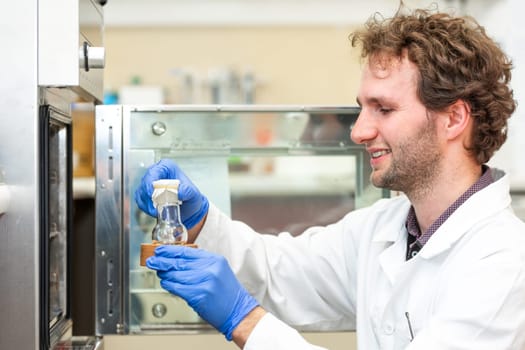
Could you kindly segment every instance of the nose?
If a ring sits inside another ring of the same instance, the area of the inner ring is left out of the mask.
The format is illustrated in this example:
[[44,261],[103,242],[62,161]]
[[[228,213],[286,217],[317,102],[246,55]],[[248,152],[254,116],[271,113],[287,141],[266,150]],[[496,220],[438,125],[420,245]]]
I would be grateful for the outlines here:
[[365,144],[370,141],[374,139],[377,135],[377,130],[370,118],[364,110],[361,110],[359,115],[351,130],[351,134],[350,136],[352,140],[355,144]]

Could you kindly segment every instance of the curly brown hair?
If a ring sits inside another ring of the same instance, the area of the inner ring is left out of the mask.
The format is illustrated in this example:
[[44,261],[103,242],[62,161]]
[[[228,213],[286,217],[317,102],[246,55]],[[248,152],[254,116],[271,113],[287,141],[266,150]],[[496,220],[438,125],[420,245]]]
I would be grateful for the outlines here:
[[458,100],[464,100],[470,107],[474,123],[471,145],[466,146],[480,164],[486,163],[507,139],[507,121],[517,107],[510,84],[512,64],[510,60],[497,44],[486,33],[484,28],[473,18],[468,16],[456,17],[433,10],[416,10],[408,14],[403,14],[403,2],[394,17],[386,19],[376,14],[367,21],[364,29],[356,31],[349,36],[353,47],[362,46],[361,58],[383,56],[400,57],[406,52],[410,61],[416,65],[420,73],[418,91],[418,95],[424,106],[431,111],[442,111]]

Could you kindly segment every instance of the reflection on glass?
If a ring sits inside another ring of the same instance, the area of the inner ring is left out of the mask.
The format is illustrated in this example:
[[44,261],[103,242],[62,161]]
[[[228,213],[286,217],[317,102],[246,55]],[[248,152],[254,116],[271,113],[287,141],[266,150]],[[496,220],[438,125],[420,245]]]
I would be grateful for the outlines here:
[[52,325],[65,315],[67,306],[66,302],[67,292],[66,277],[67,269],[67,218],[66,220],[67,196],[67,168],[66,164],[67,140],[66,128],[61,125],[57,125],[51,122],[49,134],[49,235],[48,239],[49,257],[49,274],[48,278],[49,284],[49,323]]
[[[162,158],[170,158],[176,161],[209,200],[234,219],[245,222],[261,234],[275,234],[285,231],[298,236],[308,227],[333,223],[352,210],[370,203],[383,196],[382,192],[369,185],[365,151],[362,146],[353,144],[350,139],[350,130],[357,117],[358,110],[345,113],[334,111],[305,112],[301,111],[227,111],[168,111],[139,111],[130,113],[128,149],[124,150],[130,167],[124,170],[129,182],[127,197],[132,198],[146,167]],[[150,233],[156,221],[140,211],[134,201],[130,201],[129,214],[130,316],[130,328],[136,331],[177,329],[203,325],[202,320],[181,300],[163,291],[155,275],[148,270],[137,266],[140,244],[150,240]],[[160,136],[148,131],[160,121],[165,125],[165,132]]]

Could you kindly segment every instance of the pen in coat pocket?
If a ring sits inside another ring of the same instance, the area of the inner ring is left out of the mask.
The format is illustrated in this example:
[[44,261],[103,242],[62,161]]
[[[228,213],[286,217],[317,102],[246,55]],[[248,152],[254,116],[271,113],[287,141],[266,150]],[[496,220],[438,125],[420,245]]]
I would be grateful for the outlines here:
[[409,313],[407,312],[405,312],[405,314],[408,324],[408,326],[410,334],[410,340],[411,342],[414,338],[414,336],[411,323],[409,316]]

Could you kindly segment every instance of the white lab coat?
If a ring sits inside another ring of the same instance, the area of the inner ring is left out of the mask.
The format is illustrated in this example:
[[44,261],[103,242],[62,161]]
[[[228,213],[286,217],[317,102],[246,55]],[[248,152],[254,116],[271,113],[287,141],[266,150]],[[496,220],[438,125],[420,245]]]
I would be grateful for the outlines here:
[[[326,227],[315,227],[294,238],[286,233],[275,236],[258,234],[242,223],[230,220],[211,204],[206,223],[197,240],[199,247],[225,255],[242,283],[271,314],[266,315],[251,334],[245,347],[250,350],[269,349],[317,349],[305,341],[291,326],[302,329],[337,330],[351,329],[356,326],[359,350],[390,349],[473,349],[478,350],[525,349],[525,225],[511,211],[508,176],[493,168],[493,176],[498,180],[469,198],[436,232],[415,258],[405,262],[406,236],[405,222],[410,204],[405,196],[381,200],[372,206],[351,212],[338,222]],[[412,343],[406,315],[407,311],[415,338]]]

